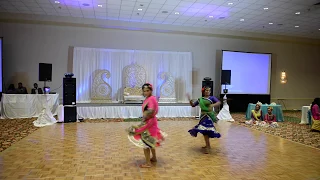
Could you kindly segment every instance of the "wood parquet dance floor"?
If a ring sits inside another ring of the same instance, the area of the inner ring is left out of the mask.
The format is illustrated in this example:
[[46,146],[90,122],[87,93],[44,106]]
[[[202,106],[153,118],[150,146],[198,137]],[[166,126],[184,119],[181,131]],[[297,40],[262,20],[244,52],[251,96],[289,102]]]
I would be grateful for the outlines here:
[[231,180],[287,180],[313,180],[320,179],[320,151],[316,149],[257,131],[229,123],[219,123],[218,128],[223,138],[211,140],[213,150],[207,155],[202,153],[203,140],[201,136],[194,138],[190,136],[187,131],[198,122],[196,121],[161,121],[158,126],[169,135],[164,145],[157,149],[158,161],[152,169],[141,169],[137,166],[144,161],[142,149],[137,148],[128,141],[125,130],[129,126],[136,123],[121,122],[115,123],[81,123],[59,124],[38,129],[31,134],[0,153],[0,179],[46,179],[51,180],[86,179],[109,179],[124,180],[147,179],[169,179],[194,180],[200,179]]

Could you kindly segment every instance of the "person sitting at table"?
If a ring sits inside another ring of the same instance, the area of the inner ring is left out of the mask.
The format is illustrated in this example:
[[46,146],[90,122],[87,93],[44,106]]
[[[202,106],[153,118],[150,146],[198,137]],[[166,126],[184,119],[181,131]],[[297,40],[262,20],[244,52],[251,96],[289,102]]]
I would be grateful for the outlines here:
[[261,126],[266,127],[278,127],[278,126],[276,117],[277,116],[272,113],[273,109],[273,107],[269,106],[268,108],[268,112],[269,113],[265,114],[264,119],[264,121],[260,123]]
[[311,110],[311,115],[313,123],[311,128],[311,132],[312,131],[320,132],[320,109],[319,111],[320,103],[320,98],[315,98],[313,102],[312,101]]
[[35,88],[31,89],[31,94],[43,94],[43,92],[41,88],[38,88],[38,84],[36,83],[34,83],[34,87]]
[[245,124],[252,125],[259,125],[259,124],[262,119],[262,113],[261,109],[262,103],[260,102],[258,102],[255,107],[255,109],[251,111],[251,120],[247,121],[245,121]]
[[23,86],[21,82],[19,83],[18,84],[18,89],[17,90],[18,94],[28,94],[27,89],[24,87]]
[[17,94],[16,87],[15,89],[14,84],[10,84],[6,93],[7,94]]

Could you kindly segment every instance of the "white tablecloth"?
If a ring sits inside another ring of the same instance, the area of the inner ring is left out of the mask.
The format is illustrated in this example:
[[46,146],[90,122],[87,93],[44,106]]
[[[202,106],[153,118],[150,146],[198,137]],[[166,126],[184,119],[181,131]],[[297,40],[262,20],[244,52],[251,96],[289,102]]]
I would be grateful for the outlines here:
[[53,115],[57,115],[57,109],[59,105],[59,94],[3,94],[2,99],[2,105],[3,109],[2,115],[6,118],[14,119],[15,118],[25,118],[38,117],[39,115],[45,107],[45,104],[43,104],[43,99],[41,98],[45,97],[47,101],[47,104]]
[[301,120],[300,124],[308,124],[308,111],[310,110],[310,106],[302,106],[302,112],[301,110],[302,114],[301,116]]

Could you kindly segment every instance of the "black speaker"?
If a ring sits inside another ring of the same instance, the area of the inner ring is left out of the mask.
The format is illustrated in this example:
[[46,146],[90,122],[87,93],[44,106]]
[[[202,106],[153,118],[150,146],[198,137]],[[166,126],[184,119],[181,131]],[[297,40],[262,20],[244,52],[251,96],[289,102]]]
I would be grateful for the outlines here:
[[214,91],[213,86],[213,81],[202,81],[202,87],[207,86],[205,87],[210,87],[211,89],[211,94],[213,97],[213,89]]
[[52,81],[52,64],[43,63],[39,63],[39,81]]
[[63,105],[76,105],[76,78],[63,78]]
[[77,111],[76,106],[65,106],[64,109],[64,122],[67,123],[72,122],[76,122],[77,120]]
[[224,84],[231,85],[231,70],[222,70],[221,79],[221,84]]

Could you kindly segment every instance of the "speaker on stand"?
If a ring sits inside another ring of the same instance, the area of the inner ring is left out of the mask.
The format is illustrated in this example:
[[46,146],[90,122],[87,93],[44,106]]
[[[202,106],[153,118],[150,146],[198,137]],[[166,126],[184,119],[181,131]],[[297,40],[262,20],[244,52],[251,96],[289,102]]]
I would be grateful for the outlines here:
[[72,78],[73,74],[71,73],[66,73],[65,76],[65,78],[63,78],[63,97],[64,115],[64,122],[67,123],[72,122],[76,122],[77,120],[77,116],[76,97],[76,78]]
[[46,86],[46,82],[51,82],[52,80],[52,64],[44,63],[39,63],[39,81],[43,81],[44,83],[44,85],[43,90],[44,94],[49,94],[50,89],[51,88]]
[[227,90],[226,85],[231,85],[231,70],[222,70],[221,79],[221,85],[225,85],[224,91],[223,89],[224,94],[227,94],[228,92],[228,88]]

